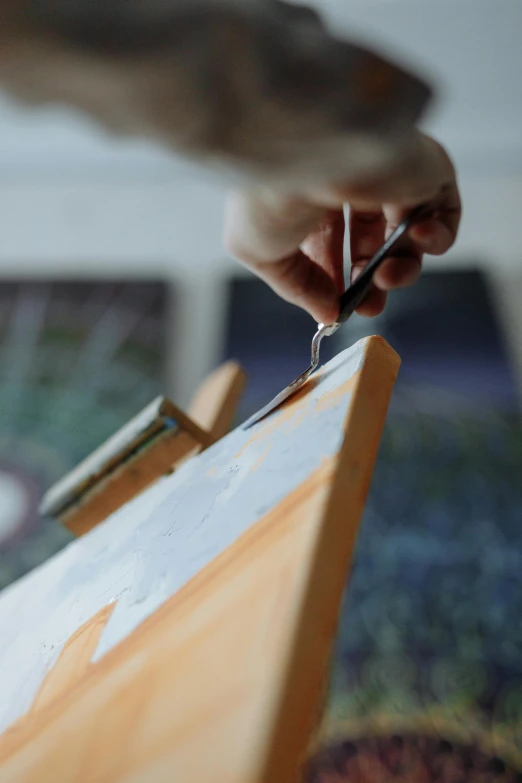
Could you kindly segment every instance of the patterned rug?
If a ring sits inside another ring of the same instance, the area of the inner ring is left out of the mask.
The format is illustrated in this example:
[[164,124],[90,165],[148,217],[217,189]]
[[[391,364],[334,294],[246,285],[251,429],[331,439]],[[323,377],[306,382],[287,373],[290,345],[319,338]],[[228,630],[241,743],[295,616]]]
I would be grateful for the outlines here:
[[317,757],[305,772],[305,783],[400,783],[522,783],[522,774],[505,763],[501,758],[484,753],[474,745],[465,745],[434,737],[408,734],[375,739],[367,738],[355,741],[346,741],[333,746]]

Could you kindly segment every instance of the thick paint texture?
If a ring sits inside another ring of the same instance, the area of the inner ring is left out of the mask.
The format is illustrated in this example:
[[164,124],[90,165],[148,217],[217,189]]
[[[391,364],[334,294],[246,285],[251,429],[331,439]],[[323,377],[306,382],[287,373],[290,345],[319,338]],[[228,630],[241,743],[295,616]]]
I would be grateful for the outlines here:
[[117,601],[92,658],[98,660],[283,499],[339,450],[343,434],[343,424],[350,401],[349,382],[362,366],[366,341],[361,341],[331,361],[294,400],[249,430],[237,429],[185,465],[174,474],[163,479],[35,571],[0,594],[0,672],[0,732],[29,709],[47,672],[52,667],[65,643],[78,628],[108,604]]

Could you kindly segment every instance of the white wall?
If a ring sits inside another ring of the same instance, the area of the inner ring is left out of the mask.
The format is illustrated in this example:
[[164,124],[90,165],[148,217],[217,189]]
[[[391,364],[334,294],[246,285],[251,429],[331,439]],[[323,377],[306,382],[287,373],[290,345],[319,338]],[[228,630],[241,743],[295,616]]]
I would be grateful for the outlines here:
[[[132,179],[127,181],[45,182],[0,180],[0,267],[3,275],[37,274],[57,276],[94,274],[143,275],[157,274],[192,279],[224,274],[236,269],[236,265],[224,255],[221,245],[221,230],[224,193],[221,189],[198,183],[157,183]],[[482,260],[485,265],[508,275],[516,273],[521,267],[520,216],[522,201],[522,174],[497,176],[465,175],[460,176],[464,210],[459,240],[454,250],[441,259],[431,259],[427,262],[442,267]]]

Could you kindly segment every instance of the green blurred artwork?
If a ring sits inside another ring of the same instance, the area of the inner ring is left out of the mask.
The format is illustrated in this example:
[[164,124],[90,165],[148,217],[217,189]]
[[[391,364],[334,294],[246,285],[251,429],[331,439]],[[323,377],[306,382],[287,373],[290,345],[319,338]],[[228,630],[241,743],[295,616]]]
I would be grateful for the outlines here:
[[57,523],[39,518],[36,510],[43,492],[116,431],[164,389],[165,346],[164,341],[168,303],[167,285],[155,281],[123,282],[51,282],[0,282],[0,492],[0,589],[46,559],[70,540],[70,535]]

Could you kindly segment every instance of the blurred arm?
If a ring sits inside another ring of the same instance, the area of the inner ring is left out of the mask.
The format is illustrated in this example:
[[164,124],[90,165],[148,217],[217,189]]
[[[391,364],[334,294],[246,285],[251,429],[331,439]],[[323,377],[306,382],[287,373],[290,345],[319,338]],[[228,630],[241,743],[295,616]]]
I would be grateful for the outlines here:
[[0,86],[31,103],[64,103],[83,110],[117,133],[157,139],[183,154],[219,167],[247,181],[293,184],[364,177],[395,165],[415,141],[412,129],[429,92],[421,82],[373,54],[333,37],[313,11],[273,0],[47,0],[0,0]]

